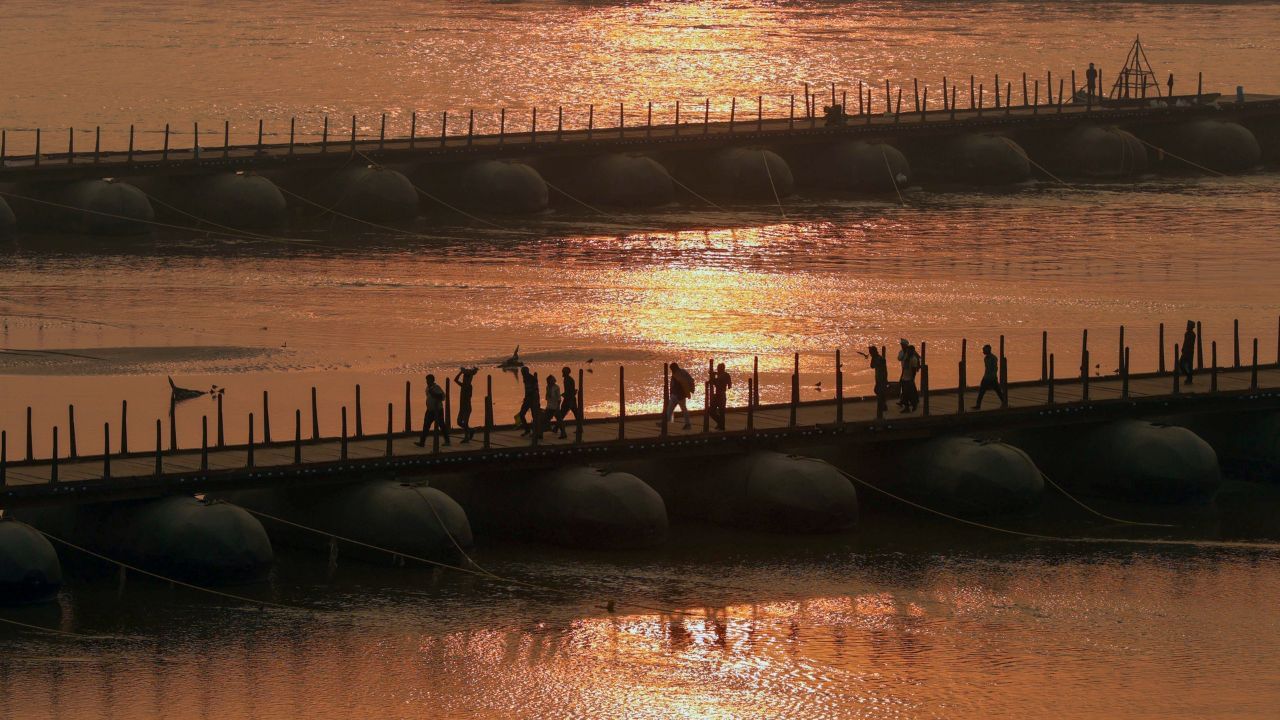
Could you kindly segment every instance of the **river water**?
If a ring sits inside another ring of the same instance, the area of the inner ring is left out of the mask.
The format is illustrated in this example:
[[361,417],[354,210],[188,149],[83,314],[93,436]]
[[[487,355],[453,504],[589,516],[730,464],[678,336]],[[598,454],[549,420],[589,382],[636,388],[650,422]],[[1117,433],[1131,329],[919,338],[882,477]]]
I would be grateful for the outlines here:
[[[1098,373],[1112,372],[1121,323],[1136,371],[1157,364],[1157,329],[1198,318],[1228,360],[1232,319],[1240,319],[1246,362],[1255,336],[1264,362],[1276,356],[1280,227],[1274,218],[1280,177],[1264,172],[1240,177],[1148,177],[1135,184],[1062,186],[1047,180],[1002,192],[906,192],[903,200],[796,195],[781,207],[675,207],[638,215],[555,211],[527,219],[487,218],[505,230],[441,214],[392,233],[357,227],[303,234],[290,243],[231,240],[172,230],[136,240],[22,236],[0,248],[0,418],[15,453],[26,407],[35,406],[38,453],[71,402],[85,427],[118,422],[120,400],[130,401],[130,434],[148,444],[153,419],[167,417],[167,374],[188,387],[224,386],[232,438],[270,389],[274,426],[287,428],[316,385],[327,433],[360,382],[372,417],[412,379],[417,403],[423,373],[500,360],[516,346],[540,370],[584,366],[590,412],[615,409],[618,365],[626,365],[630,410],[656,408],[661,362],[722,360],[741,373],[760,355],[767,399],[783,397],[793,351],[801,351],[806,398],[829,386],[835,348],[845,350],[848,392],[867,392],[869,376],[852,350],[905,337],[927,342],[934,386],[953,382],[961,338],[978,345],[1006,336],[1012,378],[1039,376],[1041,331],[1062,368],[1079,368],[1080,331],[1088,328]],[[0,666],[0,717],[577,716],[799,717],[1268,716],[1280,700],[1277,618],[1268,601],[1280,588],[1276,555],[1209,549],[1185,553],[1032,547],[968,550],[943,536],[902,552],[855,537],[748,542],[715,536],[705,552],[659,551],[615,558],[542,548],[490,548],[503,570],[693,613],[672,615],[625,607],[612,616],[585,600],[526,596],[417,572],[344,569],[332,580],[285,567],[275,590],[294,604],[334,609],[321,615],[262,614],[141,587],[73,586],[50,625],[124,639],[52,641],[6,634]],[[0,119],[11,153],[28,150],[38,126],[60,142],[71,125],[81,148],[97,125],[108,147],[120,147],[135,123],[144,146],[158,146],[161,128],[232,124],[233,141],[286,131],[291,116],[304,134],[319,132],[322,115],[358,116],[361,134],[375,133],[383,111],[393,132],[407,133],[410,113],[476,112],[480,128],[494,128],[500,107],[517,127],[533,108],[565,107],[567,125],[583,122],[588,104],[626,104],[629,123],[712,97],[714,117],[728,112],[729,98],[766,95],[766,111],[784,112],[788,96],[812,85],[954,80],[1064,76],[1092,61],[1114,70],[1139,31],[1159,78],[1172,71],[1185,89],[1203,71],[1206,91],[1276,91],[1280,6],[1273,3],[589,2],[304,2],[194,4],[92,0],[65,4],[6,0],[0,25]],[[198,442],[199,417],[212,409],[200,399],[178,408],[180,442]],[[492,369],[500,416],[517,402],[515,380]],[[97,433],[81,430],[81,453],[101,447]]]

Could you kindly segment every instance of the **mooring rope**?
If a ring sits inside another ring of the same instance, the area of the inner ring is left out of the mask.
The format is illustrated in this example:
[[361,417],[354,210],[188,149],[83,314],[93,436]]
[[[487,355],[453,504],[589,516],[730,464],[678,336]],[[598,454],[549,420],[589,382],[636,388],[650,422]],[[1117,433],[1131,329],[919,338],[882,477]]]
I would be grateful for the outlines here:
[[731,213],[732,211],[716,203],[692,189],[692,188],[681,182],[673,175],[668,173],[673,183],[683,189],[690,194],[714,208],[723,212]]
[[433,504],[422,492],[420,486],[413,486],[414,493],[421,498],[431,511],[441,529],[449,539],[459,554],[469,565],[485,575],[494,579],[505,580],[481,566],[464,550],[454,535],[449,529]]
[[902,207],[906,207],[906,204],[893,171],[890,163],[887,157],[886,151],[882,148],[882,156],[893,187]]
[[572,195],[544,178],[544,182],[552,189],[576,203],[598,214],[617,220],[624,220],[621,216],[609,213],[594,206],[589,204],[582,200]]
[[[1160,545],[1280,551],[1280,543],[1270,542],[1266,543],[1231,541],[1159,539],[1071,537],[1056,536],[1033,533],[1003,528],[959,517],[919,504],[883,489],[836,467],[838,472],[852,481],[916,509],[963,524],[998,533],[1039,540],[1075,543]],[[811,458],[805,458],[817,462],[824,462]]]
[[[526,235],[536,235],[536,233],[507,227],[471,213],[448,202],[432,194],[416,184],[410,179],[409,184],[420,194],[450,210],[482,224],[510,233]],[[356,154],[374,167],[383,167],[361,151],[355,150]]]
[[[486,570],[473,561],[464,552],[462,556],[475,565],[475,569],[452,565],[378,546],[291,521],[269,514],[247,508],[242,508],[251,514],[340,541],[416,561],[429,565],[460,572],[507,585],[540,590],[579,600],[581,596],[572,590],[500,576]],[[617,607],[629,607],[657,612],[662,614],[696,616],[696,613],[676,609],[633,602],[610,600],[605,606],[597,606],[612,611]],[[437,520],[446,534],[452,536],[436,512]],[[432,505],[426,498],[422,497],[427,504]]]
[[308,246],[317,246],[325,244],[319,242],[289,238],[264,234],[246,230],[241,230],[217,223],[184,210],[169,203],[139,188],[139,189],[149,200],[173,211],[197,221],[232,234],[242,239],[263,242],[272,242],[290,244],[298,244]]
[[99,640],[122,639],[118,636],[96,635],[92,635],[62,630],[39,625],[31,624],[7,618],[0,617],[0,623],[6,624],[22,628],[41,632],[61,636],[68,637],[79,640]]
[[781,217],[785,220],[787,216],[784,209],[778,192],[772,176],[768,161],[768,154],[766,150],[761,150],[762,161],[766,170],[766,174],[771,186]]
[[1046,168],[1031,158],[1022,147],[1008,138],[1002,136],[999,138],[1021,155],[1030,164],[1056,182],[1068,188],[1074,188],[1074,186],[1066,182],[1051,172]]
[[[194,233],[209,234],[207,229],[172,224],[159,221],[133,217],[85,208],[81,208],[51,201],[0,190],[0,195],[75,212],[88,214],[170,229]],[[248,236],[240,235],[238,239],[257,239]]]
[[1055,482],[1046,474],[1040,470],[1041,477],[1054,488],[1071,501],[1095,516],[1117,523],[1129,525],[1156,527],[1166,527],[1170,528],[1179,527],[1178,525],[1161,523],[1131,521],[1110,516],[1100,512],[1081,501]]
[[158,574],[123,562],[88,549],[53,535],[37,528],[37,531],[50,540],[95,558],[144,575],[190,589],[246,603],[272,607],[280,609],[310,611],[311,609],[258,599],[218,590],[186,582]]

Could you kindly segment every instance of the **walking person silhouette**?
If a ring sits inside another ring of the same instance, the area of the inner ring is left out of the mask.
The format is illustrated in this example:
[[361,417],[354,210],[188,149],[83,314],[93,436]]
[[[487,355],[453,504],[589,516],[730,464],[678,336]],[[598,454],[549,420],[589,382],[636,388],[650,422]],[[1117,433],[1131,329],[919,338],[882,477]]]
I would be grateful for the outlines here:
[[992,352],[991,344],[983,345],[984,373],[981,380],[979,389],[975,404],[972,409],[980,410],[984,395],[989,390],[993,391],[1003,404],[1004,398],[999,381],[999,363],[997,358]]

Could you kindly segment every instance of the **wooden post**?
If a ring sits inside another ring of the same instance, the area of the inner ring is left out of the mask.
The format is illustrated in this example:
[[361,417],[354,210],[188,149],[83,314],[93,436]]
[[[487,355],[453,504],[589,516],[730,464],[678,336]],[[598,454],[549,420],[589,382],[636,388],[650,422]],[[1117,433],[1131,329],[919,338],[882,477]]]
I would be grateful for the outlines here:
[[1130,349],[1126,346],[1123,350],[1123,361],[1120,369],[1122,381],[1122,399],[1129,400],[1129,367],[1128,365],[1130,353]]
[[295,409],[295,427],[294,450],[294,464],[298,465],[302,464],[302,438],[301,413],[301,409]]
[[0,487],[4,487],[6,483],[7,467],[7,431],[0,431]]
[[392,403],[387,403],[387,422],[385,456],[389,458],[393,456],[393,432],[394,412]]
[[923,92],[921,110],[920,108],[921,120],[922,122],[926,120],[927,108],[928,107],[927,102],[928,87],[926,86]]
[[755,380],[748,378],[748,393],[747,414],[746,427],[748,431],[754,430],[754,413],[756,389],[755,388]]
[[897,102],[895,110],[895,124],[900,120],[902,100],[903,89],[900,87],[897,94]]
[[50,459],[50,483],[58,483],[58,461],[59,447],[58,428],[55,424],[52,429],[52,451]]
[[171,400],[169,402],[169,450],[178,450],[178,403]]
[[412,431],[411,400],[411,381],[406,380],[405,385],[405,390],[404,419],[403,430],[406,434]]
[[560,142],[563,138],[563,107],[558,105],[557,112],[557,121],[556,140]]
[[1173,379],[1173,386],[1172,393],[1175,395],[1179,394],[1180,390],[1180,378],[1182,373],[1182,369],[1179,366],[1176,359],[1180,357],[1180,347],[1179,343],[1175,343],[1174,348],[1175,367],[1172,373]]
[[1258,390],[1258,339],[1254,337],[1252,348],[1253,352],[1252,357],[1251,371],[1250,390]]
[[844,424],[843,380],[841,351],[838,347],[835,356],[836,366],[835,370],[836,414],[836,424]]
[[69,424],[68,428],[69,452],[69,458],[74,459],[77,457],[77,450],[75,424],[74,405],[69,405]]
[[1006,82],[1006,91],[1005,114],[1007,115],[1011,114],[1012,103],[1011,100],[1011,82]]
[[625,104],[621,101],[619,104],[619,137],[621,138],[625,137]]
[[155,426],[156,431],[155,438],[155,465],[154,472],[157,477],[163,474],[163,458],[161,438],[161,421],[157,418]]
[[165,125],[163,137],[162,162],[167,162],[168,158],[170,134],[170,126],[167,122]]
[[[329,122],[329,117],[327,114],[323,117],[322,140],[322,153],[328,153]],[[224,152],[224,157],[226,156]]]
[[587,139],[591,139],[593,130],[594,120],[594,106],[592,103],[589,108],[587,131]]
[[468,118],[467,144],[468,146],[472,145],[474,136],[474,109],[469,109]]
[[5,163],[5,158],[7,147],[7,130],[0,130],[0,167],[3,167]]
[[[121,407],[120,447],[120,454],[128,454],[128,443],[127,400],[122,400]],[[171,402],[171,413],[173,406]]]
[[68,129],[68,139],[67,160],[67,164],[72,164],[74,160],[74,127]]
[[913,78],[913,86],[914,108],[918,113],[921,109],[921,98],[918,78]]
[[108,480],[111,478],[110,461],[109,423],[104,423],[103,462],[103,471],[102,480]]
[[575,444],[583,442],[584,425],[585,403],[584,404],[585,396],[584,371],[581,367],[578,370],[578,375],[577,396],[576,400],[578,412],[576,419]]
[[201,426],[202,430],[201,449],[201,464],[200,468],[203,472],[208,470],[208,420],[207,416],[202,416],[202,421]]
[[714,376],[714,358],[708,358],[708,378],[704,385],[703,433],[708,433],[710,429],[711,401],[711,396],[712,380]]
[[340,448],[340,460],[346,461],[348,457],[348,437],[347,410],[346,406],[341,406],[341,425]]
[[998,366],[999,376],[998,380],[1002,389],[1001,408],[1008,408],[1008,381],[1007,358],[1005,354],[1005,337],[1002,333],[999,338],[999,364]]
[[761,131],[763,128],[763,97],[761,94],[758,98],[757,127],[757,131]]
[[794,366],[791,387],[791,404],[789,418],[789,427],[795,427],[797,423],[797,414],[800,394],[799,373],[799,354],[797,351],[794,355]]
[[958,383],[957,387],[958,407],[957,414],[963,414],[965,411],[965,394],[967,383],[967,338],[962,339],[961,357],[958,366]]
[[1163,322],[1159,324],[1158,333],[1158,372],[1163,374],[1166,370],[1164,343],[1164,324]]
[[709,121],[710,101],[709,97],[705,99],[704,106],[704,135],[709,132]]
[[355,386],[355,402],[354,406],[355,420],[355,434],[356,438],[363,438],[362,413],[361,385],[357,383]]
[[619,404],[618,427],[618,439],[621,440],[625,439],[626,401],[624,374],[625,368],[621,364],[619,367]]
[[1117,374],[1123,374],[1124,360],[1126,351],[1125,338],[1125,329],[1124,325],[1121,325],[1119,331],[1118,355]]
[[1052,405],[1055,401],[1054,393],[1055,387],[1055,378],[1054,357],[1051,353],[1049,356],[1049,370],[1047,382],[1047,404]]
[[288,150],[288,154],[292,156],[294,154],[295,146],[295,140],[296,118],[291,116],[290,121],[290,129]]
[[1211,380],[1210,387],[1210,392],[1215,394],[1218,390],[1218,367],[1216,341],[1212,341],[1211,346],[1211,367],[1210,376]]
[[1241,365],[1240,356],[1240,346],[1239,323],[1238,318],[1233,321],[1233,346],[1234,350],[1233,361],[1233,367],[1238,369]]
[[976,79],[974,75],[971,75],[970,80],[969,86],[970,96],[970,111],[974,110],[976,106],[975,99],[975,81]]
[[788,128],[793,130],[795,123],[795,95],[791,93],[790,98]]
[[759,404],[760,387],[759,372],[759,363],[758,356],[753,356],[753,397],[756,405]]
[[1022,83],[1023,105],[1025,107],[1029,106],[1028,91],[1028,80],[1027,75],[1024,71],[1022,74]]
[[268,391],[263,390],[263,412],[262,423],[263,427],[264,443],[271,443],[270,425],[269,400]]
[[385,144],[386,124],[386,113],[382,113],[381,118],[378,149],[380,150],[384,149]]
[[1048,361],[1047,338],[1047,331],[1042,331],[1042,381],[1047,380],[1048,374]]
[[320,433],[318,419],[318,414],[317,391],[315,386],[311,386],[311,413],[312,435],[312,440],[318,440],[320,437]]
[[1039,102],[1039,83],[1038,79],[1034,81],[1034,101],[1032,107],[1033,115],[1038,114]]
[[500,114],[500,121],[499,136],[498,140],[499,144],[503,144],[505,140],[505,121],[506,109],[501,107]]
[[[133,161],[135,132],[135,126],[130,124],[129,135],[129,140],[126,160],[127,164],[132,165]],[[36,162],[38,166],[38,152]]]
[[[1001,106],[1001,101],[999,77],[997,73],[994,79],[995,103],[994,107],[998,110]],[[1006,95],[1006,105],[1008,101],[1008,99]]]
[[929,378],[928,367],[927,363],[922,363],[920,368],[921,384],[920,388],[922,399],[922,416],[926,417],[930,415],[930,401]]
[[670,394],[670,369],[668,363],[663,363],[663,370],[662,409],[662,415],[660,423],[660,436],[666,437],[668,433],[668,410]]
[[536,144],[537,122],[537,108],[533,107],[531,110],[531,133],[530,144]]
[[33,460],[33,435],[32,412],[31,406],[26,407],[26,454],[25,459],[29,461]]
[[248,437],[246,447],[246,467],[251,468],[255,467],[254,454],[254,417],[253,413],[249,413],[248,418]]
[[493,412],[492,381],[492,376],[487,374],[486,381],[486,394],[484,402],[484,418],[483,441],[483,449],[490,449],[490,438],[494,420]]
[[1203,72],[1198,72],[1197,90],[1196,94],[1197,98],[1197,104],[1199,104],[1202,93]]
[[977,116],[982,117],[983,112],[984,92],[984,88],[982,84],[979,84],[978,89],[978,95]]
[[1058,94],[1058,99],[1056,108],[1058,114],[1061,114],[1064,100],[1064,82],[1062,78],[1059,79]]
[[417,111],[411,111],[411,124],[409,140],[409,149],[413,150],[416,142]]
[[731,99],[731,110],[729,122],[729,131],[732,133],[734,129],[734,125],[736,112],[736,96]]
[[1046,91],[1048,95],[1047,99],[1049,105],[1053,105],[1054,101],[1052,81],[1052,70],[1046,70]]
[[452,418],[451,399],[451,379],[446,376],[444,390],[444,423],[446,438],[451,429]]
[[1196,333],[1197,369],[1203,370],[1204,366],[1204,355],[1203,351],[1204,347],[1202,331],[1202,323],[1199,321],[1196,322]]
[[653,105],[652,101],[648,101],[647,110],[646,130],[645,134],[646,138],[652,137],[652,130],[653,124],[652,120],[653,112]]
[[354,155],[356,151],[357,139],[357,116],[353,114],[351,123],[350,146],[350,152]]
[[447,110],[442,112],[442,117],[440,139],[441,147],[444,147],[447,142],[448,134],[448,113]]
[[678,98],[675,102],[675,111],[673,129],[673,134],[677,136],[679,135],[680,125],[680,118],[681,104]]

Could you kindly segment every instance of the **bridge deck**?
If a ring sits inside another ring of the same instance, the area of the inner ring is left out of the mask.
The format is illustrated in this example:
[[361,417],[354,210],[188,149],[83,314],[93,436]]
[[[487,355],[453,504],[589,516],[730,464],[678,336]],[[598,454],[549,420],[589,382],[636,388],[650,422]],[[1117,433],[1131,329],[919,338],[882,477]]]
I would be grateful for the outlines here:
[[[388,456],[386,434],[347,440],[347,460],[341,458],[341,438],[329,438],[301,443],[302,465],[295,464],[293,440],[253,446],[254,468],[247,467],[249,450],[244,446],[208,450],[208,470],[202,470],[200,449],[162,452],[163,475],[156,475],[155,452],[110,457],[111,478],[105,480],[102,456],[57,462],[58,483],[50,483],[54,465],[48,459],[8,463],[5,486],[0,492],[0,506],[15,494],[26,497],[70,494],[79,486],[131,486],[130,480],[143,479],[151,492],[202,489],[201,483],[215,477],[220,485],[242,483],[246,486],[270,484],[270,478],[298,477],[315,468],[344,468],[348,475],[362,470],[419,464],[413,460],[435,460],[430,466],[459,470],[527,456],[532,443],[515,428],[507,424],[492,430],[490,450],[481,448],[481,431],[470,444],[462,444],[456,434],[451,445],[416,447],[417,433],[392,433],[392,455]],[[879,425],[891,424],[898,432],[915,426],[934,427],[938,421],[1005,417],[1016,423],[1024,411],[1082,403],[1082,384],[1078,379],[1054,382],[1054,405],[1049,405],[1046,382],[1010,383],[1008,410],[1001,410],[999,400],[989,392],[981,412],[960,412],[956,388],[930,392],[930,417],[899,413],[893,403]],[[610,450],[661,437],[658,415],[630,416],[625,419],[626,442],[619,442],[618,418],[586,419],[581,444],[576,444],[571,427],[568,440],[548,433],[537,447],[542,450],[561,448],[600,453],[598,459],[608,459]],[[1210,373],[1201,370],[1192,386],[1183,386],[1180,396],[1172,395],[1172,378],[1168,373],[1134,376],[1129,379],[1130,401],[1203,398],[1210,395]],[[747,430],[747,408],[729,408],[726,433],[712,431],[712,435],[750,437],[790,428],[790,405],[756,407],[753,432]],[[797,428],[831,425],[837,420],[835,399],[801,403],[797,408]],[[877,425],[874,397],[845,398],[844,417],[845,427]],[[1251,368],[1218,371],[1218,396],[1250,394]],[[1089,402],[1097,404],[1122,399],[1122,381],[1117,375],[1089,380]],[[669,440],[703,437],[703,413],[698,409],[688,430],[679,416],[669,427]],[[1259,367],[1258,387],[1263,390],[1280,389],[1280,366]],[[965,406],[971,406],[976,396],[975,388],[966,389]]]
[[[722,141],[739,136],[784,138],[788,136],[875,133],[956,127],[954,124],[980,126],[1096,116],[1102,122],[1219,112],[1214,105],[1165,108],[1107,108],[1065,103],[1009,106],[998,108],[944,110],[938,107],[924,112],[879,113],[850,116],[845,126],[827,126],[822,117],[758,117],[747,109],[734,121],[702,122],[695,109],[693,121],[665,124],[567,129],[558,132],[554,127],[484,135],[448,134],[383,139],[332,135],[328,141],[221,146],[196,148],[175,146],[190,142],[190,133],[174,131],[170,149],[57,152],[5,157],[0,164],[0,176],[15,180],[66,174],[109,176],[160,168],[180,170],[204,167],[274,167],[297,163],[340,162],[354,151],[371,157],[408,159],[455,155],[462,158],[481,153],[528,153],[592,145]],[[1225,103],[1220,107],[1233,110],[1280,110],[1280,96],[1248,95],[1243,103]]]

